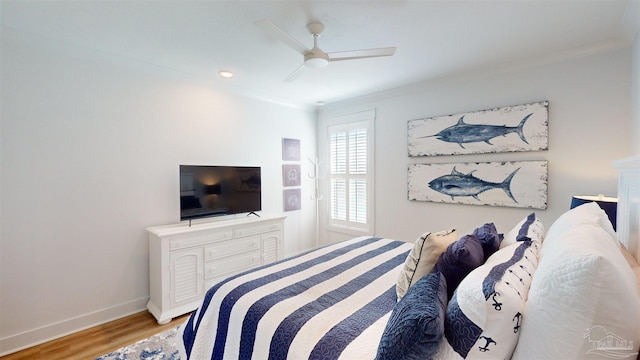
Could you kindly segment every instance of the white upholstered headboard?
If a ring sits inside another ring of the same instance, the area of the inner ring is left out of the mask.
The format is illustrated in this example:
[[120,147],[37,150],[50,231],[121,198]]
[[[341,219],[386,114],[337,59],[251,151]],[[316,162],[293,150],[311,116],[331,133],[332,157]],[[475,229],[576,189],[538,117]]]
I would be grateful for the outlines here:
[[618,170],[618,192],[617,231],[618,239],[636,259],[640,263],[640,156],[636,156],[615,161],[613,164]]

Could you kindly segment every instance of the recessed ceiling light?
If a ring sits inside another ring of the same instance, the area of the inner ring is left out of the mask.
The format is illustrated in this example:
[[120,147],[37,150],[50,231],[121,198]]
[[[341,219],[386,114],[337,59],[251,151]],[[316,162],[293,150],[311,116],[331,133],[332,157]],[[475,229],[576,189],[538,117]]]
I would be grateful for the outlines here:
[[223,70],[219,72],[219,74],[220,76],[226,78],[230,78],[234,76],[234,73],[230,72],[232,71]]

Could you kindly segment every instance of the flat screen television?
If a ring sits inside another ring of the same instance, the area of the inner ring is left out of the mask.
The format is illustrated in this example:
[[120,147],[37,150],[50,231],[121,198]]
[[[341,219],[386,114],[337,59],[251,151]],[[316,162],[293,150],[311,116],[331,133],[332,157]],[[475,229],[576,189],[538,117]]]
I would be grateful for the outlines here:
[[180,165],[180,220],[186,220],[207,217],[256,212],[261,210],[261,167],[186,165]]

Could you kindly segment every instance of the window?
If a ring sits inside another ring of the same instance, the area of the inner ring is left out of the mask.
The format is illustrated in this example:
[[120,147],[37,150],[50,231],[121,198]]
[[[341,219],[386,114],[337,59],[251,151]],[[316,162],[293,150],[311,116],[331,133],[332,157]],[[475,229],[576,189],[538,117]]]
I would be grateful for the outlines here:
[[369,119],[340,125],[330,126],[328,130],[329,136],[329,226],[337,230],[351,230],[348,232],[366,233],[370,235],[373,231],[372,221],[373,197],[373,175],[372,168],[373,158],[373,112],[367,112]]

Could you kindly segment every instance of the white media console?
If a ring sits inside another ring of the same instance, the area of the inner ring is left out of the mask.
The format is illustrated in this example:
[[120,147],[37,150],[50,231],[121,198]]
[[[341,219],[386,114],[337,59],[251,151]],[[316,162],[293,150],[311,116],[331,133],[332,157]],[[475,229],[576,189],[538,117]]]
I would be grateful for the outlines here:
[[186,223],[148,228],[149,237],[150,297],[147,307],[160,324],[168,323],[172,318],[195,310],[210,287],[220,280],[246,270],[282,259],[284,235],[284,216],[265,215],[261,213],[261,217],[248,217],[214,221]]

